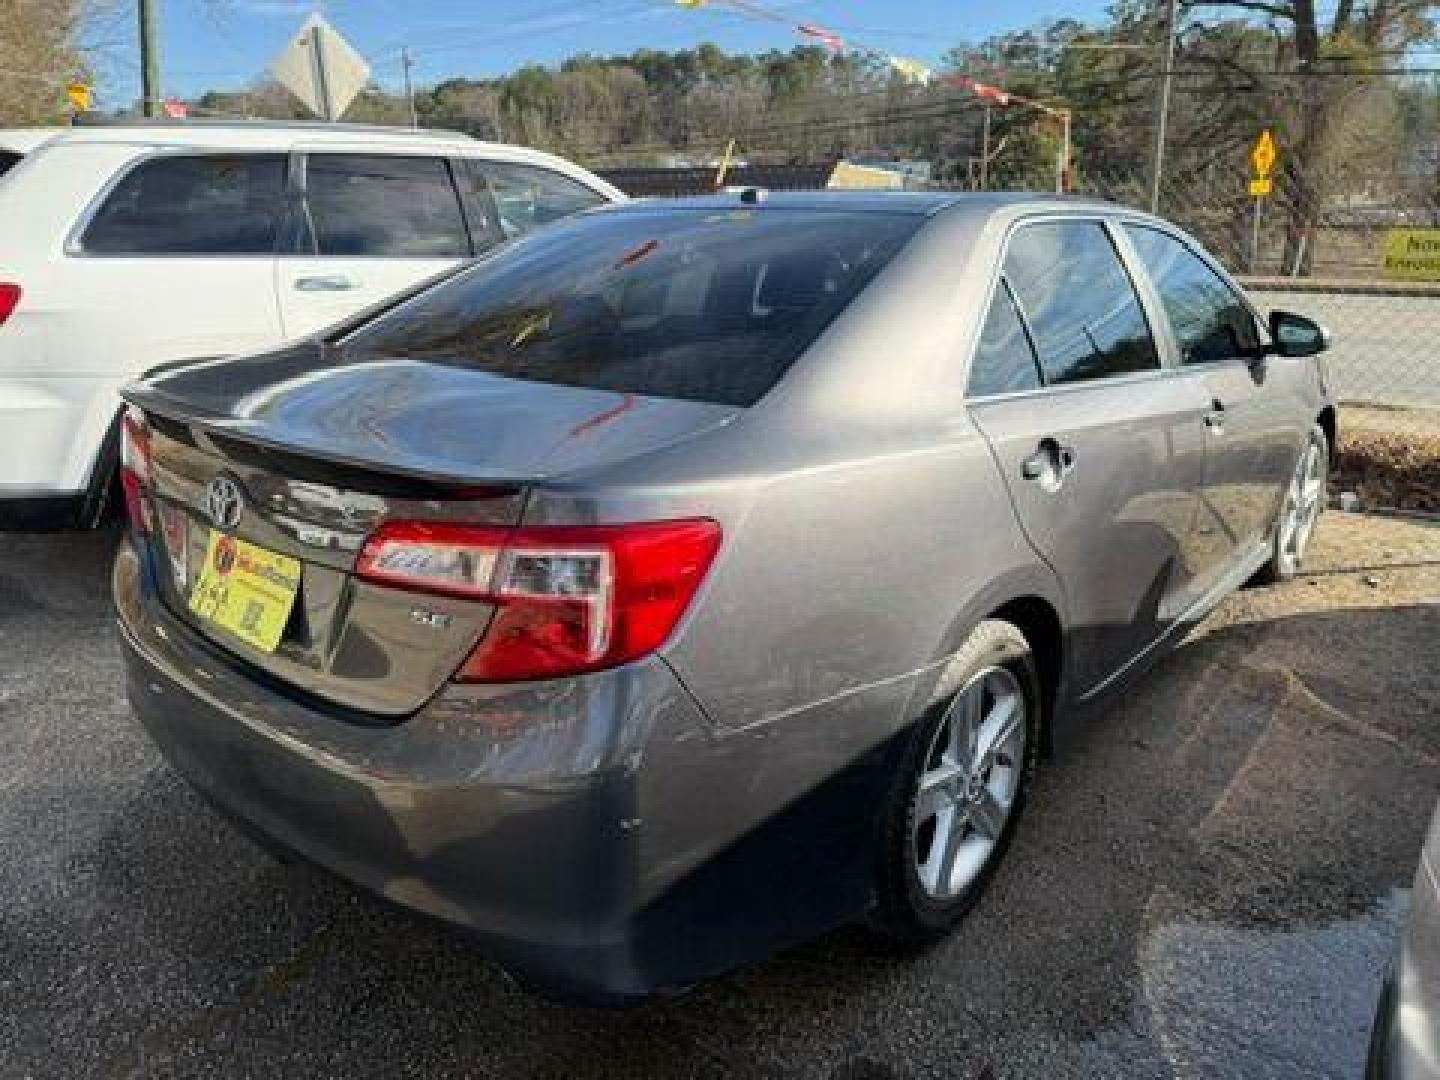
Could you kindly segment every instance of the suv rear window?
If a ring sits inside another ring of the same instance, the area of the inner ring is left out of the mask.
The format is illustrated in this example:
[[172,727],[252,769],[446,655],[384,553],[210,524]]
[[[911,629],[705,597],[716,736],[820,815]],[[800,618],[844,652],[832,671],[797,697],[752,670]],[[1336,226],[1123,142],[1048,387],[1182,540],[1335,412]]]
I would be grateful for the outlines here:
[[253,255],[273,253],[283,213],[283,194],[287,164],[284,154],[245,155],[168,155],[144,161],[123,177],[101,206],[85,231],[80,245],[86,253],[110,255]]
[[345,341],[348,348],[470,368],[521,379],[748,407],[773,387],[797,358],[910,238],[923,219],[911,215],[777,208],[731,210],[712,206],[650,212],[596,213],[562,221],[502,248],[469,270],[362,327]]
[[23,155],[8,150],[0,149],[0,176],[2,176],[21,160]]

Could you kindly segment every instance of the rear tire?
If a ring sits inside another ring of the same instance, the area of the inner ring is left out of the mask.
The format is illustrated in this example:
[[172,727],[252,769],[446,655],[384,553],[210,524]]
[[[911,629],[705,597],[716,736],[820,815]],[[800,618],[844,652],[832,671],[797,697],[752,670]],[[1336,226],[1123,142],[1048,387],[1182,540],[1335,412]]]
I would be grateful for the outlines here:
[[951,932],[982,894],[1011,841],[1038,758],[1041,709],[1038,670],[1028,642],[1013,624],[989,619],[977,627],[951,661],[931,704],[913,728],[884,809],[877,873],[877,904],[869,919],[873,927],[897,943],[929,944]]
[[1310,540],[1326,505],[1328,492],[1329,447],[1325,430],[1315,423],[1297,459],[1295,467],[1283,498],[1273,533],[1270,558],[1251,580],[1260,585],[1273,584],[1293,579],[1299,572]]

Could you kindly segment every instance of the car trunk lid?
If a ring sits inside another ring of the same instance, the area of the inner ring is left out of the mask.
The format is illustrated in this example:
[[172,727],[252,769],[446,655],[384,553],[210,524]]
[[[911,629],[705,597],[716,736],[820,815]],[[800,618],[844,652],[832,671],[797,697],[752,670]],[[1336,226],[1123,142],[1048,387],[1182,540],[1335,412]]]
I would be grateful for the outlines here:
[[[170,609],[218,646],[305,694],[378,719],[402,717],[417,710],[451,678],[487,629],[494,608],[477,599],[424,595],[357,579],[353,569],[364,540],[384,520],[450,521],[504,526],[519,523],[530,489],[583,467],[602,467],[673,443],[724,422],[735,409],[528,382],[409,361],[324,365],[326,348],[312,343],[283,353],[177,369],[128,388],[126,396],[145,410],[150,426],[150,494],[156,510],[157,550],[169,572],[161,574],[163,598]],[[260,646],[193,609],[191,601],[212,544],[224,536],[297,562],[299,582],[288,618],[273,649]],[[218,480],[232,484],[243,505],[237,521],[219,519],[213,501]]]

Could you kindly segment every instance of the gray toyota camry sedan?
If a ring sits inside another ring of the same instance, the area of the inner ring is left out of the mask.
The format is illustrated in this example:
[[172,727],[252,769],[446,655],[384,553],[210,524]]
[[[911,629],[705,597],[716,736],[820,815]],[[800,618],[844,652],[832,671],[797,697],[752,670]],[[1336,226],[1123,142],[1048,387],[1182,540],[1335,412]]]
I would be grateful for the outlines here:
[[857,917],[909,944],[946,934],[980,895],[1014,834],[1031,778],[1071,711],[1142,668],[1241,582],[1294,574],[1322,507],[1335,421],[1315,322],[1282,312],[1262,321],[1235,283],[1192,239],[1163,221],[1107,203],[1008,195],[750,193],[601,209],[516,240],[446,279],[287,349],[183,367],[128,387],[123,472],[131,526],[113,575],[134,710],[173,766],[246,831],[393,901],[464,928],[527,987],[580,1000],[621,1002],[681,987]]

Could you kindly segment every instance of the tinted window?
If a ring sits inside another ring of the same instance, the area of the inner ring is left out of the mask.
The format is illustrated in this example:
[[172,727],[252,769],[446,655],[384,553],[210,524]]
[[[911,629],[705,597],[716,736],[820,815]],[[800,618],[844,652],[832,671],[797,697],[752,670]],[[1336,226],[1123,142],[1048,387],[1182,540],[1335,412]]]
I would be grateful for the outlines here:
[[1254,354],[1259,342],[1255,320],[1237,294],[1205,262],[1176,239],[1156,229],[1127,225],[1126,229],[1143,266],[1158,291],[1185,363],[1206,363]]
[[0,150],[0,176],[2,176],[7,172],[22,159],[22,155],[10,151]]
[[461,274],[359,329],[346,340],[357,351],[416,358],[530,380],[747,406],[769,391],[798,356],[901,247],[923,219],[902,215],[769,209],[758,211],[701,208],[581,216],[514,242]]
[[972,362],[968,393],[976,396],[1020,391],[1040,387],[1041,379],[1035,355],[1007,284],[1003,279],[998,283]]
[[91,253],[137,255],[199,254],[204,255],[252,255],[273,253],[282,216],[286,163],[284,155],[198,156],[166,156],[143,161],[120,181],[96,213],[82,239],[82,248]]
[[1020,227],[1010,241],[1004,272],[1029,323],[1047,384],[1065,383],[1158,368],[1158,354],[1133,285],[1118,258],[1104,226],[1096,221],[1041,222]]
[[470,241],[448,162],[443,158],[347,155],[310,155],[307,162],[306,197],[315,253],[322,256],[416,258],[462,258],[471,255]]
[[508,162],[487,161],[482,163],[482,168],[488,178],[497,209],[507,235],[513,236],[607,201],[593,190],[565,176],[545,168]]

